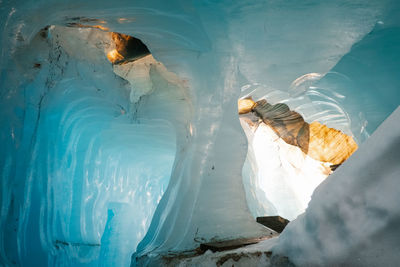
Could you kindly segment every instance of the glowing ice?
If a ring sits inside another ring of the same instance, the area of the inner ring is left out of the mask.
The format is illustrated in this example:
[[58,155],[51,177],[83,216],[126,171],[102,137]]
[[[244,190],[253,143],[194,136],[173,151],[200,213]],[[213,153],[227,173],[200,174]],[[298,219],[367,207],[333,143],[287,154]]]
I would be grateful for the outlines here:
[[[96,265],[101,258],[121,252],[121,265],[127,261],[129,250],[115,248],[124,244],[134,245],[146,234],[137,248],[136,257],[191,250],[204,241],[256,236],[269,234],[269,230],[255,223],[247,205],[242,176],[247,149],[246,139],[237,117],[237,100],[242,93],[284,101],[308,120],[317,120],[354,136],[361,144],[398,104],[399,66],[398,7],[396,1],[349,1],[345,0],[286,3],[281,1],[214,1],[196,2],[152,0],[141,2],[124,0],[72,1],[6,1],[1,4],[0,134],[3,147],[0,153],[1,190],[0,255],[2,263],[26,265]],[[69,30],[47,37],[37,32],[48,25],[71,25],[82,24],[131,35],[141,39],[149,48],[154,58],[180,78],[176,85],[156,70],[150,74],[152,89],[146,88],[148,80],[140,84],[144,90],[131,95],[131,84],[115,74],[106,57],[107,44],[89,28],[80,29],[82,36],[99,42],[91,49],[63,37]],[[148,232],[146,227],[159,200]],[[307,73],[315,73],[297,81],[292,83]],[[249,205],[254,208],[262,198]],[[124,230],[132,239],[125,239]]]

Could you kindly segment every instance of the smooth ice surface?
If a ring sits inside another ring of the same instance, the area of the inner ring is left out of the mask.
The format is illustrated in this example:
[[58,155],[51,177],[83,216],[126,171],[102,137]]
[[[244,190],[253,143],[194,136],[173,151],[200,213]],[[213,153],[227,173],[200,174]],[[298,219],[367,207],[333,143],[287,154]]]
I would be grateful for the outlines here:
[[[242,179],[243,164],[247,151],[247,141],[237,117],[237,98],[246,94],[285,102],[307,120],[318,120],[352,135],[360,142],[364,141],[399,103],[398,82],[398,53],[398,2],[393,0],[275,1],[129,1],[5,0],[0,5],[1,50],[0,97],[0,134],[3,148],[0,152],[1,194],[1,236],[0,253],[2,263],[28,265],[33,261],[39,265],[94,265],[100,257],[118,254],[118,264],[125,264],[129,250],[115,248],[129,244],[135,245],[144,234],[148,221],[129,226],[143,212],[150,216],[164,190],[147,233],[137,248],[137,256],[189,250],[206,241],[265,235],[270,232],[256,223],[249,210]],[[110,64],[106,64],[103,43],[96,43],[102,49],[85,49],[87,44],[62,42],[49,44],[36,34],[47,25],[66,25],[70,23],[97,25],[140,38],[149,48],[154,58],[179,77],[182,83],[174,85],[156,67],[151,74],[151,88],[132,93],[132,84],[115,75]]]

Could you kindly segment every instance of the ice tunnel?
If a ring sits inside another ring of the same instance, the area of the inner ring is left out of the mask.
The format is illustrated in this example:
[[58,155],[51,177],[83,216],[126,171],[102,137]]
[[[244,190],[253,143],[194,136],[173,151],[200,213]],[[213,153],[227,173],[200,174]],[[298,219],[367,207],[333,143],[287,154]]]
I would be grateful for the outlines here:
[[[0,266],[396,266],[400,259],[400,171],[398,162],[400,157],[400,4],[396,0],[273,1],[209,1],[118,0],[114,1],[0,0],[0,135],[3,147],[0,152]],[[257,222],[261,216],[281,216],[291,221],[282,232]]]

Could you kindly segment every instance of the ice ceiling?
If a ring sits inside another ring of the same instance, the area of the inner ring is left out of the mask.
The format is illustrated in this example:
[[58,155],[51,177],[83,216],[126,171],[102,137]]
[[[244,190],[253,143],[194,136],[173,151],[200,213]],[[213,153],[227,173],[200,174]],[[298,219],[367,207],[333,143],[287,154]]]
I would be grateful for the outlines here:
[[[0,253],[1,264],[8,266],[115,266],[128,266],[134,251],[133,263],[151,263],[151,258],[159,255],[194,250],[201,242],[270,235],[270,230],[256,223],[252,215],[271,214],[281,211],[294,218],[305,209],[307,202],[292,202],[280,177],[289,177],[278,161],[276,146],[252,152],[267,141],[255,137],[249,143],[238,119],[237,99],[249,96],[256,100],[267,99],[271,104],[283,103],[300,114],[307,122],[317,121],[353,137],[361,145],[400,104],[400,22],[398,16],[400,5],[395,0],[355,1],[228,1],[30,1],[0,1],[1,52],[0,95],[0,134],[3,147],[0,153],[1,188]],[[139,38],[152,53],[126,65],[113,65],[107,60],[115,57],[113,38],[108,32],[118,32]],[[270,176],[265,188],[279,186],[278,190],[260,192],[259,178]],[[272,159],[264,164],[251,156],[266,152]],[[289,183],[295,190],[311,181],[306,179]],[[309,193],[299,198],[308,200],[312,191],[322,179],[318,178]],[[255,175],[262,169],[263,175]]]

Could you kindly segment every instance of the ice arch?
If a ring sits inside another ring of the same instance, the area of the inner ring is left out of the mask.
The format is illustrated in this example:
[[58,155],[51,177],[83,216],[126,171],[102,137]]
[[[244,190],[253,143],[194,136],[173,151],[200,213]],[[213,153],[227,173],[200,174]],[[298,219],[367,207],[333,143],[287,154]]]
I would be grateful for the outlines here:
[[[22,129],[17,129],[13,121],[9,121],[12,128],[12,138],[18,142],[15,153],[18,159],[14,173],[11,165],[3,178],[4,214],[4,242],[2,246],[5,264],[27,265],[31,262],[41,265],[58,265],[66,263],[73,265],[109,265],[125,266],[130,264],[130,257],[147,230],[156,206],[167,188],[176,151],[176,134],[172,124],[179,124],[185,117],[175,113],[190,114],[189,105],[178,105],[185,93],[185,89],[177,83],[166,85],[170,80],[160,63],[151,68],[151,98],[139,90],[133,93],[128,81],[116,76],[105,52],[113,48],[110,34],[91,28],[68,28],[60,26],[49,26],[40,31],[26,48],[16,51],[11,64],[16,67],[16,76],[8,75],[5,84],[12,86],[14,78],[24,82],[16,93],[6,93],[11,97],[5,104],[7,108],[21,109],[22,113],[15,115],[22,120]],[[152,112],[150,108],[154,102],[160,102],[158,108]],[[134,68],[134,63],[125,63],[125,68]],[[149,104],[142,108],[137,108],[144,101]],[[6,160],[11,160],[10,156],[5,156]],[[135,100],[138,95],[141,101]]]
[[[156,59],[164,63],[169,70],[188,80],[193,108],[193,115],[188,122],[176,122],[177,152],[169,186],[155,213],[149,232],[138,247],[136,256],[157,255],[171,251],[176,252],[194,249],[202,241],[264,235],[270,232],[255,223],[247,208],[241,177],[242,167],[246,152],[246,140],[238,122],[236,112],[236,102],[242,86],[257,84],[286,92],[295,79],[307,73],[326,74],[353,45],[371,31],[377,22],[392,19],[387,14],[391,1],[334,1],[323,3],[319,1],[310,1],[299,3],[248,1],[238,3],[206,1],[199,3],[152,1],[100,1],[83,3],[79,1],[5,1],[2,6],[1,37],[2,139],[5,145],[1,158],[4,188],[13,189],[2,194],[2,225],[9,225],[8,213],[12,195],[23,199],[24,189],[30,186],[30,179],[19,181],[11,187],[17,172],[22,169],[20,143],[23,133],[23,106],[19,98],[22,89],[31,83],[30,76],[21,78],[15,70],[14,57],[18,51],[31,42],[36,32],[47,25],[68,23],[75,18],[94,18],[101,21],[112,31],[133,35],[147,44]],[[26,206],[17,204],[16,213],[24,214]],[[8,242],[19,243],[18,238]]]

